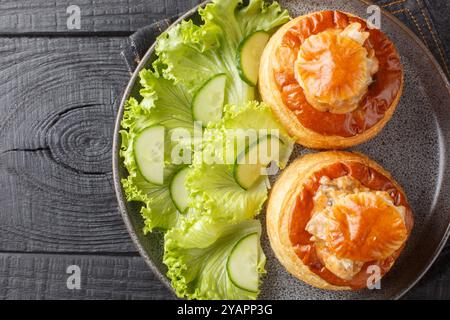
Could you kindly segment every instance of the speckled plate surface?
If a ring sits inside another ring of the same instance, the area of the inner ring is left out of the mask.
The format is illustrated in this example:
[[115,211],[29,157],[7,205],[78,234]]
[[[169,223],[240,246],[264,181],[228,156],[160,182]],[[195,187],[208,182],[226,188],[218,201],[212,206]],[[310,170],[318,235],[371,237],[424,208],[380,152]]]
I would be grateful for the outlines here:
[[[405,75],[405,85],[403,95],[393,118],[379,135],[374,139],[353,149],[364,153],[379,163],[392,174],[397,181],[403,186],[415,215],[415,226],[407,246],[390,273],[381,280],[381,290],[363,290],[355,292],[333,292],[313,288],[297,280],[285,271],[275,257],[270,247],[265,229],[263,235],[263,247],[268,259],[260,298],[265,299],[392,299],[399,298],[420,279],[433,262],[447,241],[449,233],[450,211],[450,165],[448,148],[450,147],[450,106],[449,85],[447,80],[434,58],[416,36],[391,15],[382,13],[381,28],[395,44],[401,56]],[[165,275],[166,269],[162,262],[163,245],[162,234],[157,232],[147,236],[142,233],[143,223],[139,213],[139,206],[125,201],[120,181],[127,174],[119,159],[120,136],[118,132],[122,116],[124,102],[131,96],[138,96],[138,72],[152,61],[154,57],[152,45],[133,75],[125,92],[118,115],[114,137],[113,156],[113,171],[116,191],[120,209],[129,232],[141,254],[158,277],[170,288],[169,282]],[[294,17],[319,10],[336,9],[355,14],[361,17],[367,17],[367,3],[357,0],[279,0],[280,4]],[[314,151],[297,146],[291,159]],[[183,18],[196,17],[195,10],[191,10]],[[260,217],[264,221],[265,212]]]

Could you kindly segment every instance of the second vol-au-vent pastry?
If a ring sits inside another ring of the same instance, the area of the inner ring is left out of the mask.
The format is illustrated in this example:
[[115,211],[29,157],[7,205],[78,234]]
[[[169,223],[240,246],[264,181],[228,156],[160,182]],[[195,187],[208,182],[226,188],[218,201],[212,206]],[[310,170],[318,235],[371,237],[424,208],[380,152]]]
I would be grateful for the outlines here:
[[338,11],[320,11],[295,18],[278,30],[269,42],[263,54],[261,62],[259,86],[263,100],[270,105],[279,119],[302,146],[320,149],[336,149],[350,147],[371,139],[382,129],[392,116],[401,96],[403,81],[403,74],[400,58],[393,44],[380,29],[370,28],[364,20],[351,14]]
[[372,268],[377,267],[381,277],[389,271],[402,251],[410,234],[413,224],[412,211],[401,188],[386,170],[365,156],[355,153],[330,151],[306,155],[296,160],[284,171],[272,190],[267,211],[267,229],[271,245],[277,257],[287,270],[299,279],[316,287],[333,290],[357,290],[367,287]]

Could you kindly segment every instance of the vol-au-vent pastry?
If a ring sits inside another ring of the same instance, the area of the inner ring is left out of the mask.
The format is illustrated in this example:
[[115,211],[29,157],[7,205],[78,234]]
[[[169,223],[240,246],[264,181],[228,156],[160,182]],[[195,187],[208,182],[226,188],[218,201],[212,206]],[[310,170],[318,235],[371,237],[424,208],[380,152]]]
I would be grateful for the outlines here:
[[316,287],[333,290],[357,290],[367,286],[369,277],[373,274],[372,266],[377,266],[381,276],[387,273],[391,268],[403,249],[413,226],[413,214],[403,191],[387,171],[373,161],[364,156],[354,153],[333,151],[307,155],[297,160],[286,169],[276,183],[271,193],[267,210],[267,229],[271,245],[277,257],[287,270],[301,280]]
[[261,60],[259,85],[262,99],[271,106],[279,119],[300,144],[308,147],[321,149],[334,148],[344,148],[364,142],[376,135],[391,118],[401,95],[403,83],[403,74],[399,56],[392,42],[379,29],[370,29],[365,21],[353,15],[338,11],[320,11],[296,18],[282,27],[273,35],[265,49]]

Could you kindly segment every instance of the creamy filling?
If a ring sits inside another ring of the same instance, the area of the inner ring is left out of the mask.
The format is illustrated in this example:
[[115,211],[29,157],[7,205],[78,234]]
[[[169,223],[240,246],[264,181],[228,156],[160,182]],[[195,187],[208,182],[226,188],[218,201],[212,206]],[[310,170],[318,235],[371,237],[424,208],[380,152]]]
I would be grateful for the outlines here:
[[[351,207],[352,203],[348,204],[351,197],[358,197],[368,203],[378,202],[382,208],[393,209],[393,215],[398,214],[399,219],[395,220],[404,224],[405,220],[405,208],[402,206],[395,206],[387,192],[373,191],[361,185],[359,181],[349,176],[345,176],[335,179],[330,179],[324,175],[320,181],[320,185],[314,197],[314,207],[312,211],[312,216],[305,229],[312,235],[311,239],[315,244],[317,254],[327,269],[341,279],[350,280],[360,271],[366,261],[361,261],[341,254],[339,255],[334,251],[332,243],[336,242],[337,238],[342,237],[342,233],[336,231],[342,231],[343,225],[349,229],[342,232],[348,234],[348,238],[354,240],[354,243],[347,243],[346,245],[356,249],[361,243],[361,226],[357,223],[364,220],[358,214],[346,216],[346,221],[339,221],[336,216],[335,212],[336,206],[340,206],[347,205]],[[393,237],[392,241],[384,239],[370,239],[373,249],[381,252],[375,256],[386,258],[398,249],[406,239],[402,234],[398,237]],[[366,228],[376,228],[378,224],[383,223],[376,221]],[[403,233],[402,226],[391,226],[396,227]],[[371,230],[363,230],[369,235]]]
[[304,91],[306,99],[312,106],[320,111],[341,114],[349,112],[357,108],[363,96],[367,93],[369,85],[373,82],[373,76],[378,70],[378,62],[373,50],[368,50],[363,46],[369,36],[369,32],[362,32],[360,23],[352,23],[344,29],[330,29],[311,36],[301,45],[295,65],[295,75],[298,82]]

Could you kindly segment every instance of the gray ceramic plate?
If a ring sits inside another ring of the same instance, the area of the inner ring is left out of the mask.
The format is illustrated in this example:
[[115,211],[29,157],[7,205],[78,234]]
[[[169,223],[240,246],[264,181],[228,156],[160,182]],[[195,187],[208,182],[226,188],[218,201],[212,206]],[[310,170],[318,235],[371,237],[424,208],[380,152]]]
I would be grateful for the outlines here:
[[[450,164],[449,160],[450,132],[449,83],[435,60],[418,38],[391,15],[382,13],[381,28],[395,44],[401,55],[405,73],[405,85],[404,92],[397,110],[393,118],[379,135],[371,141],[355,148],[378,162],[388,170],[404,188],[415,214],[415,227],[406,248],[392,270],[382,281],[380,290],[364,290],[356,292],[334,292],[315,289],[297,280],[285,271],[274,256],[264,231],[263,244],[267,259],[267,272],[260,297],[264,299],[386,299],[399,298],[418,281],[434,261],[448,239],[450,215]],[[133,75],[125,92],[118,114],[114,138],[113,155],[113,168],[116,192],[121,213],[132,238],[145,260],[158,277],[170,288],[169,280],[165,277],[166,269],[162,262],[162,233],[156,233],[146,236],[142,234],[143,223],[139,213],[139,205],[125,202],[120,180],[127,175],[119,157],[120,137],[118,133],[124,102],[131,96],[138,96],[138,72],[151,63],[154,56],[152,45]],[[291,16],[295,17],[310,12],[328,9],[337,9],[352,13],[362,17],[367,17],[366,11],[368,4],[358,0],[325,0],[280,0],[281,5],[289,10]],[[298,146],[294,153],[293,158],[310,151]],[[195,10],[190,10],[183,18],[196,17]]]

